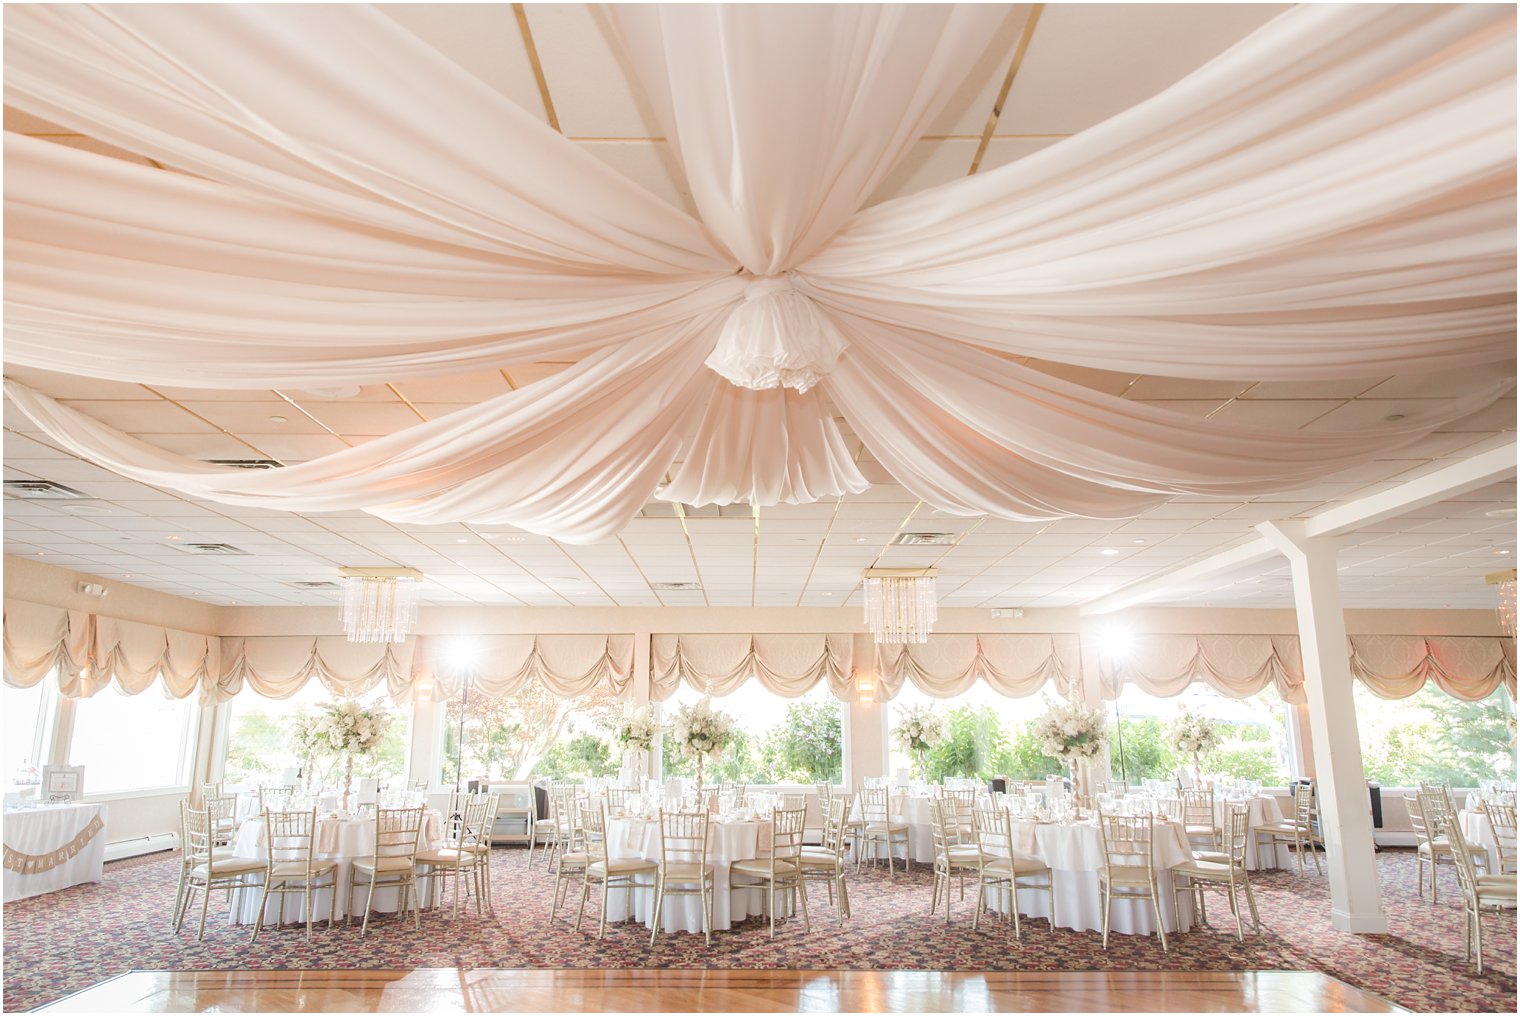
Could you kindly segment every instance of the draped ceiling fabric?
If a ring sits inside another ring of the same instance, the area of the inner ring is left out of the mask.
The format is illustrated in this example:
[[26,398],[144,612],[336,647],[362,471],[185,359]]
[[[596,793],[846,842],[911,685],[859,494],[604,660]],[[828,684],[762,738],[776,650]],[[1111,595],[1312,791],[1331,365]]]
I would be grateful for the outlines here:
[[68,698],[88,698],[111,684],[129,696],[141,693],[161,679],[166,694],[182,699],[199,690],[204,700],[212,700],[211,689],[221,669],[221,639],[213,636],[6,598],[4,606],[4,683],[18,687],[32,687],[55,671],[59,693]]
[[494,698],[514,696],[536,682],[557,698],[575,698],[603,690],[621,698],[629,693],[633,669],[633,636],[628,634],[528,634],[470,636],[468,659],[460,659],[458,642],[443,636],[420,636],[410,678],[415,691],[440,701],[457,695],[467,680],[472,691]]
[[[1297,635],[1140,635],[1122,662],[1100,660],[1104,698],[1117,699],[1127,682],[1154,696],[1171,697],[1181,693],[1197,680],[1232,698],[1243,700],[1272,685],[1285,702],[1306,702],[1300,644]],[[1484,699],[1503,686],[1513,699],[1516,693],[1515,640],[1504,637],[1470,636],[1356,635],[1347,637],[1352,675],[1383,699],[1405,698],[1418,692],[1428,680],[1455,697],[1471,701]]]
[[837,410],[898,483],[942,511],[1020,519],[1129,517],[1177,493],[1251,495],[1295,487],[1403,445],[1490,402],[1510,383],[1419,418],[1358,432],[1269,431],[1201,420],[1068,384],[1017,362],[1029,356],[1128,372],[1237,381],[1357,378],[1507,362],[1514,346],[1514,11],[1506,6],[1298,5],[1161,95],[1016,163],[864,209],[869,196],[962,86],[1011,9],[984,5],[615,6],[608,11],[635,77],[681,165],[700,220],[666,204],[599,162],[373,8],[356,5],[16,5],[5,17],[5,96],[12,106],[180,170],[168,172],[6,134],[6,357],[15,364],[125,381],[212,389],[303,388],[454,374],[547,357],[578,361],[565,372],[454,414],[306,463],[261,473],[216,467],[150,446],[12,381],[6,392],[57,443],[130,478],[220,502],[310,512],[361,509],[401,522],[510,524],[572,543],[609,539],[656,493],[693,428],[697,434],[661,496],[691,503],[802,503],[865,489],[834,420]]
[[1069,698],[1080,694],[1081,656],[1079,638],[1076,634],[1026,634],[1022,633],[931,634],[926,643],[876,647],[878,697],[885,702],[895,698],[905,682],[910,681],[924,693],[937,698],[952,698],[967,692],[979,678],[994,690],[1009,697],[1027,697],[1040,691],[1048,683],[1053,683],[1058,694]]
[[664,701],[676,692],[682,681],[700,693],[719,697],[730,694],[752,678],[771,693],[788,698],[801,697],[823,680],[836,698],[849,701],[855,697],[852,680],[854,636],[847,634],[655,634],[651,638],[651,701]]

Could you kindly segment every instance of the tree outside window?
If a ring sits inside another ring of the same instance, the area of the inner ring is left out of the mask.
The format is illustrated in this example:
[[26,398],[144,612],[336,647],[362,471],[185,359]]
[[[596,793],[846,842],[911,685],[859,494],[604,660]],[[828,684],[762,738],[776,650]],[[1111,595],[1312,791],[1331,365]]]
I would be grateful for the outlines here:
[[614,776],[621,770],[621,750],[612,737],[623,714],[623,703],[606,687],[576,699],[559,698],[535,682],[513,697],[491,698],[472,689],[447,701],[444,710],[444,749],[440,776],[443,783],[454,783],[459,755],[461,709],[464,715],[462,780],[521,781],[537,775],[558,779],[581,779]]
[[1430,681],[1416,694],[1404,699],[1388,700],[1377,697],[1358,680],[1353,688],[1366,777],[1385,786],[1414,787],[1423,781],[1446,782],[1456,787],[1475,787],[1484,779],[1515,779],[1515,744],[1509,726],[1509,718],[1514,715],[1514,703],[1502,687],[1485,699],[1474,702],[1456,699]]
[[1286,707],[1273,686],[1248,699],[1235,700],[1197,682],[1174,698],[1153,697],[1133,685],[1126,685],[1117,701],[1104,705],[1109,719],[1109,749],[1113,776],[1135,783],[1144,779],[1172,779],[1179,768],[1193,763],[1173,749],[1167,737],[1168,726],[1179,711],[1186,707],[1211,719],[1220,738],[1220,747],[1200,758],[1203,773],[1257,781],[1270,786],[1286,785],[1290,773]]
[[[889,705],[889,728],[895,728],[901,710],[907,706],[929,704],[946,719],[946,739],[927,753],[928,780],[939,783],[949,776],[987,780],[998,775],[1016,780],[1035,780],[1066,772],[1065,765],[1044,753],[1032,730],[1033,724],[1059,696],[1048,686],[1035,696],[1010,699],[980,681],[954,699],[937,699],[926,694],[908,681]],[[892,772],[911,768],[911,761],[890,737]]]
[[[800,699],[787,699],[767,691],[758,681],[750,680],[729,696],[712,699],[714,708],[727,713],[737,721],[728,749],[717,760],[709,759],[705,771],[707,780],[757,785],[837,783],[843,782],[843,705],[821,683]],[[666,734],[662,750],[664,776],[694,778],[695,761],[681,753]],[[661,704],[661,714],[667,724],[677,706],[698,700],[703,696],[683,684],[672,698]]]
[[[232,700],[224,778],[228,784],[247,786],[280,783],[288,770],[301,771],[303,780],[309,774],[312,786],[335,786],[342,778],[343,760],[335,757],[303,758],[294,747],[292,735],[299,721],[312,713],[321,705],[342,700],[314,678],[288,699],[271,699],[246,689]],[[410,726],[410,705],[395,705],[381,686],[357,697],[365,706],[383,705],[392,715],[392,723],[376,751],[354,759],[355,778],[373,778],[385,783],[397,783],[406,777]],[[310,764],[314,771],[308,774],[303,771]]]

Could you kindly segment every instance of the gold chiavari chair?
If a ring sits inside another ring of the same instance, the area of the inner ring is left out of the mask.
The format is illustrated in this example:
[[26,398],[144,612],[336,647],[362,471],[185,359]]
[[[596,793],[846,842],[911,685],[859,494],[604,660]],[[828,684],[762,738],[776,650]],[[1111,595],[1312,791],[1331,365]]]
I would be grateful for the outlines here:
[[312,937],[314,897],[324,888],[331,894],[328,927],[332,927],[336,910],[337,862],[315,857],[316,808],[308,811],[266,811],[263,815],[268,852],[264,881],[259,901],[259,908],[250,942],[255,941],[262,928],[267,900],[271,893],[279,896],[277,928],[283,926],[286,895],[301,895],[307,939]]
[[[416,860],[423,828],[425,809],[420,807],[376,810],[375,846],[371,856],[354,861],[346,903],[346,924],[351,924],[354,891],[362,885],[368,886],[361,936],[366,935],[375,889],[379,886],[395,887],[399,892],[397,918],[403,920],[410,900],[413,908],[415,929],[420,931],[420,900],[417,893]],[[359,882],[357,876],[365,875],[365,882]]]
[[466,875],[473,881],[476,896],[477,916],[482,912],[482,900],[485,894],[481,871],[486,859],[480,852],[466,848],[482,825],[490,805],[485,795],[473,795],[462,802],[458,818],[446,823],[445,842],[436,849],[420,850],[415,854],[416,877],[435,885],[440,879],[443,884],[440,890],[435,890],[434,901],[441,906],[442,892],[446,891],[449,879],[454,881],[452,916],[457,917],[461,892],[466,889]]
[[1453,813],[1440,828],[1450,842],[1452,854],[1464,900],[1464,939],[1467,957],[1471,957],[1476,948],[1476,968],[1479,975],[1483,972],[1482,947],[1482,915],[1485,911],[1496,912],[1517,909],[1517,889],[1516,876],[1512,874],[1480,874],[1473,861],[1475,851],[1465,838],[1458,817]]
[[1228,893],[1231,910],[1235,918],[1238,939],[1243,942],[1243,929],[1237,892],[1242,891],[1249,906],[1254,929],[1260,931],[1260,922],[1246,867],[1245,855],[1250,825],[1250,809],[1248,804],[1229,804],[1227,811],[1222,852],[1209,852],[1210,859],[1197,858],[1172,869],[1173,878],[1187,881],[1174,883],[1174,894],[1193,893],[1201,923],[1207,920],[1203,894],[1204,884],[1224,885]]
[[715,866],[708,862],[710,830],[709,814],[706,810],[695,812],[666,812],[662,810],[659,817],[661,858],[656,876],[654,914],[650,943],[654,946],[663,924],[663,905],[667,896],[699,896],[701,901],[703,933],[707,944],[711,944],[715,887]]
[[[580,906],[575,929],[579,931],[591,885],[601,886],[601,909],[599,917],[598,939],[604,938],[609,891],[620,888],[630,893],[635,890],[653,891],[654,883],[639,881],[643,877],[655,877],[659,866],[656,862],[637,857],[610,858],[606,836],[607,820],[605,801],[585,804],[581,813],[585,819],[586,845],[590,860],[585,868]],[[572,805],[580,804],[573,797]]]
[[[1423,897],[1425,868],[1429,866],[1433,903],[1438,901],[1438,874],[1440,863],[1455,864],[1455,848],[1443,831],[1452,819],[1445,806],[1444,794],[1437,788],[1431,791],[1422,791],[1406,797],[1406,806],[1417,841],[1417,885],[1419,893]],[[1487,866],[1487,851],[1477,846],[1474,850],[1478,863]]]
[[1300,783],[1293,787],[1293,818],[1263,824],[1255,828],[1256,838],[1266,837],[1273,857],[1277,857],[1278,844],[1293,844],[1298,867],[1301,874],[1305,870],[1304,855],[1306,850],[1312,853],[1317,873],[1322,873],[1321,863],[1315,846],[1318,839],[1313,826],[1315,820],[1312,785]]
[[567,897],[570,885],[576,878],[584,879],[585,872],[592,859],[588,845],[582,804],[572,799],[559,805],[551,801],[551,809],[557,806],[570,807],[577,809],[564,824],[568,829],[568,837],[562,848],[559,864],[554,872],[554,896],[551,905],[551,922],[555,917],[558,908]]
[[463,849],[479,855],[480,877],[487,911],[494,914],[491,874],[492,849],[494,845],[494,831],[501,798],[499,793],[486,794],[487,806],[481,825],[477,828],[466,830],[466,837],[463,843]]
[[975,844],[961,844],[958,826],[958,810],[953,799],[942,797],[931,801],[931,822],[934,857],[931,914],[937,912],[940,901],[944,902],[947,925],[951,919],[951,883],[959,879],[961,899],[964,899],[965,880],[979,874],[983,861],[980,850]]
[[[805,931],[810,930],[805,882],[803,878],[801,858],[805,819],[805,809],[775,809],[771,817],[772,850],[770,856],[734,862],[730,868],[729,890],[754,887],[754,883],[735,883],[735,877],[757,879],[765,889],[765,910],[768,916],[770,937],[774,939],[777,896],[784,893],[789,901],[800,897]],[[795,902],[788,904],[788,913],[795,913]]]
[[632,792],[629,788],[621,787],[607,787],[604,793],[610,812],[620,812],[626,810],[627,801]]
[[846,821],[852,801],[847,797],[830,795],[824,814],[824,824],[821,847],[803,846],[800,856],[804,879],[811,877],[826,884],[829,902],[834,906],[836,886],[838,899],[837,910],[841,926],[850,915],[845,879],[847,868],[844,858],[846,835]]
[[1100,900],[1103,908],[1103,945],[1106,951],[1109,934],[1111,907],[1115,899],[1142,902],[1148,900],[1152,905],[1163,952],[1168,949],[1153,854],[1153,819],[1149,815],[1138,817],[1103,814],[1098,818],[1105,863],[1099,873]]
[[[1013,925],[1016,938],[1022,938],[1017,895],[1019,890],[1037,890],[1048,894],[1052,928],[1056,925],[1055,900],[1053,888],[1053,871],[1043,862],[1036,858],[1018,856],[1015,849],[1011,815],[1005,810],[979,806],[973,812],[973,829],[980,857],[977,874],[978,900],[973,922],[973,931],[979,930],[979,917],[986,908],[986,893],[989,888],[998,893],[1000,908]],[[1040,878],[1044,881],[1028,881]]]
[[183,887],[178,900],[174,930],[178,935],[196,891],[202,891],[203,897],[197,942],[203,939],[210,894],[216,891],[227,891],[230,907],[233,892],[255,888],[244,881],[246,876],[265,871],[265,862],[259,859],[217,855],[214,843],[210,811],[203,809],[191,809],[183,806],[183,848],[187,856],[182,877]]
[[291,800],[296,793],[297,787],[289,785],[272,787],[258,786],[259,815],[269,810],[287,810]]
[[1206,851],[1219,851],[1222,833],[1216,822],[1214,790],[1210,787],[1183,789],[1180,793],[1182,808],[1182,819],[1188,841],[1195,848],[1200,848]]
[[213,845],[217,847],[230,847],[237,834],[237,818],[238,794],[203,794],[203,807],[211,813]]
[[1495,841],[1495,850],[1498,862],[1496,874],[1514,874],[1517,869],[1517,848],[1516,807],[1515,803],[1499,804],[1485,799],[1482,803],[1482,810],[1489,823],[1490,829]]
[[895,874],[894,861],[894,845],[900,841],[904,850],[905,870],[908,864],[908,824],[898,819],[894,820],[890,813],[890,790],[885,787],[871,787],[862,791],[860,796],[863,822],[860,832],[864,842],[857,859],[857,872],[868,848],[871,852],[873,861],[878,858],[877,845],[883,842],[886,846],[889,865],[889,875]]

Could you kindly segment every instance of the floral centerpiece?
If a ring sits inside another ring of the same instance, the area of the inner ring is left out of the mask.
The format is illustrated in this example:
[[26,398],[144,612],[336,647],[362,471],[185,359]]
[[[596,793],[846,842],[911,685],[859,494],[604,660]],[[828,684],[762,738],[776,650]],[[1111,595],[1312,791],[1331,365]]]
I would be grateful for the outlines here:
[[1168,740],[1174,749],[1192,759],[1193,777],[1196,785],[1201,781],[1201,756],[1216,749],[1221,742],[1211,720],[1199,713],[1194,712],[1184,707],[1170,723],[1167,733]]
[[328,755],[344,759],[343,810],[348,811],[351,802],[352,773],[355,756],[368,755],[378,747],[388,731],[393,718],[383,707],[366,707],[354,700],[346,699],[339,702],[324,705],[298,721],[294,735],[297,749],[308,759],[317,755]]
[[733,725],[733,719],[725,713],[713,709],[710,698],[705,697],[698,702],[681,706],[676,711],[671,728],[671,735],[678,749],[696,762],[697,797],[702,795],[705,762],[709,756],[718,757],[727,745]]
[[649,751],[660,728],[655,721],[652,710],[648,707],[641,707],[628,716],[618,728],[616,732],[616,739],[625,749],[641,752]]
[[1107,741],[1106,723],[1102,714],[1079,703],[1055,704],[1034,723],[1033,732],[1045,753],[1059,760],[1070,769],[1074,790],[1080,794],[1082,779],[1081,764],[1099,755]]
[[901,708],[899,724],[892,733],[900,748],[912,755],[914,761],[915,777],[920,780],[927,780],[927,752],[945,739],[945,727],[943,718],[928,705],[912,705]]

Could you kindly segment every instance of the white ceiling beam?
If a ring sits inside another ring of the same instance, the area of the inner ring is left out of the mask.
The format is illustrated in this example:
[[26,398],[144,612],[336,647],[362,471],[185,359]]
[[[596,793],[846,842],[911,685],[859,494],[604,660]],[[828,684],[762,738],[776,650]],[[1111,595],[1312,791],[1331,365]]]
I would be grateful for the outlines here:
[[[1346,503],[1305,520],[1304,531],[1306,537],[1338,536],[1515,477],[1517,469],[1517,444],[1513,441],[1501,447],[1489,450],[1377,494]],[[1119,610],[1196,580],[1269,561],[1280,553],[1265,537],[1132,584],[1081,605],[1081,615],[1099,615]]]

